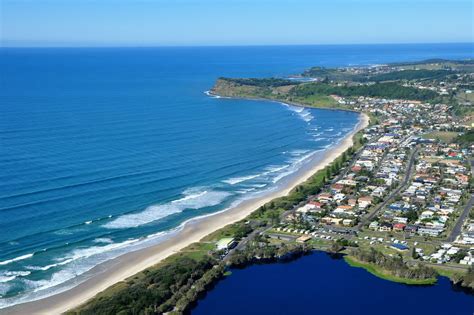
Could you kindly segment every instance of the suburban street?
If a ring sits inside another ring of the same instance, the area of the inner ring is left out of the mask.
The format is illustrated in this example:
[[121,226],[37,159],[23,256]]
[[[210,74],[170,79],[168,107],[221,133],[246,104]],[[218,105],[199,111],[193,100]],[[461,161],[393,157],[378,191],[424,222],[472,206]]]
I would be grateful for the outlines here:
[[[454,227],[447,239],[449,242],[453,242],[460,234],[462,229],[462,227],[468,216],[470,211],[472,208],[474,204],[474,195],[471,194],[470,200],[469,200],[465,206]],[[471,171],[474,176],[474,160],[470,160],[471,166]]]
[[360,229],[365,224],[373,219],[381,209],[385,207],[393,198],[394,197],[399,194],[399,193],[406,185],[408,183],[411,176],[412,170],[414,163],[416,154],[418,149],[415,149],[411,154],[409,160],[404,179],[403,180],[400,184],[388,197],[384,199],[384,201],[380,204],[367,216],[363,219],[361,221],[357,226],[357,229]]

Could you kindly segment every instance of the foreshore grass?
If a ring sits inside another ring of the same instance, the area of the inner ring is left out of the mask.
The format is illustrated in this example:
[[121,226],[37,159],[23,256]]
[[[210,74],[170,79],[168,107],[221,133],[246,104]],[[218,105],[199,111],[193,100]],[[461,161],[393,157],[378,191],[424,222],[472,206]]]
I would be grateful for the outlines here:
[[452,280],[454,280],[458,279],[464,275],[467,271],[463,271],[465,272],[450,269],[444,266],[433,266],[433,267],[440,276],[446,277]]
[[344,258],[345,262],[351,266],[351,267],[362,268],[368,272],[382,279],[394,282],[410,285],[432,285],[438,282],[436,278],[425,279],[421,280],[417,279],[402,278],[393,275],[389,272],[373,264],[362,262],[351,256],[347,255]]
[[310,95],[312,96],[302,97],[295,97],[291,99],[285,99],[285,101],[290,101],[299,104],[316,108],[331,109],[341,109],[345,110],[350,109],[350,108],[346,106],[342,106],[341,104],[337,103],[335,99],[329,96],[323,95]]

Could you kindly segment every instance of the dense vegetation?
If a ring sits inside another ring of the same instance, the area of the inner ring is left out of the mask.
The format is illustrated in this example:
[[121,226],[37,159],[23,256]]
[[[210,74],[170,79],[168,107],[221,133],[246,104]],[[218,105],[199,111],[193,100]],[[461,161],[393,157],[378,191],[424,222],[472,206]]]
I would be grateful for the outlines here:
[[302,76],[309,77],[321,77],[328,76],[333,74],[335,70],[323,67],[313,67],[306,70],[302,73]]
[[458,136],[454,141],[464,146],[465,145],[470,145],[474,144],[474,130],[470,130],[465,133],[465,134]]
[[219,277],[223,274],[223,269],[213,267],[218,266],[216,261],[208,257],[199,260],[195,260],[188,257],[179,257],[170,263],[147,269],[140,273],[135,277],[124,282],[119,283],[110,289],[101,294],[81,307],[67,314],[156,314],[171,310],[174,305],[186,305],[187,299],[191,300],[197,296],[201,289],[204,290],[207,283]]
[[[224,82],[233,84],[229,90],[219,91],[219,85],[213,89],[217,92],[225,93],[224,96],[237,96],[230,93],[239,91],[237,95],[241,97],[263,97],[274,98],[278,95],[279,98],[295,99],[308,99],[315,96],[323,96],[336,95],[344,97],[356,97],[360,96],[369,97],[377,97],[391,99],[399,99],[429,101],[434,99],[438,96],[436,92],[429,90],[423,90],[410,87],[405,87],[395,82],[379,83],[365,85],[337,85],[320,82],[318,83],[305,83],[297,84],[292,81],[277,79],[220,79],[220,86]],[[272,91],[277,89],[283,86],[291,88],[285,93],[276,93],[272,97]],[[245,86],[254,88],[245,90],[240,91],[239,87],[245,87]]]
[[470,292],[474,292],[474,267],[472,266],[471,266],[466,274],[463,274],[465,275],[455,277],[454,282],[462,286],[463,287],[468,289],[472,291]]
[[346,80],[351,81],[365,81],[366,76],[351,73],[342,69],[327,68],[321,67],[312,67],[312,68],[305,70],[302,74],[303,77],[317,78],[324,79],[324,81],[330,80],[335,81],[342,81]]
[[420,61],[410,62],[401,62],[391,63],[388,65],[393,66],[406,66],[432,64],[439,63],[437,64],[450,63],[463,65],[467,65],[474,64],[474,59],[458,60],[452,60],[436,58],[432,58],[434,59],[429,59]]
[[396,71],[377,75],[369,77],[367,81],[374,81],[379,82],[383,81],[404,80],[408,80],[431,79],[439,79],[454,73],[452,71],[444,70],[425,70],[410,70]]
[[259,87],[276,87],[292,85],[297,85],[301,82],[291,80],[275,78],[219,78],[219,80],[223,80],[237,84],[242,85],[254,86]]
[[450,71],[445,69],[431,70],[424,69],[414,70],[402,70],[373,75],[363,74],[357,74],[342,70],[320,67],[313,67],[303,72],[302,76],[307,77],[318,78],[326,80],[341,81],[368,82],[377,82],[401,80],[437,79],[445,77],[456,72]]
[[248,245],[244,250],[236,251],[232,256],[229,262],[232,267],[244,267],[252,263],[263,261],[264,262],[269,262],[281,260],[286,260],[295,258],[309,252],[310,248],[303,245],[295,244],[282,244],[278,246],[272,245],[262,242],[257,242],[253,245]]
[[367,249],[355,248],[350,251],[350,255],[358,261],[365,263],[376,265],[389,274],[395,277],[403,279],[422,280],[428,280],[436,278],[437,274],[435,270],[432,268],[421,265],[413,268],[408,267],[406,263],[403,260],[401,256],[388,256],[372,248]]
[[324,83],[310,83],[297,86],[290,91],[291,94],[296,96],[303,97],[320,94],[327,95],[336,95],[344,97],[359,96],[395,99],[420,100],[425,101],[433,99],[437,97],[437,93],[429,90],[422,90],[410,87],[405,87],[395,83],[378,83],[370,85],[355,85],[351,86],[347,85],[343,86],[332,85]]

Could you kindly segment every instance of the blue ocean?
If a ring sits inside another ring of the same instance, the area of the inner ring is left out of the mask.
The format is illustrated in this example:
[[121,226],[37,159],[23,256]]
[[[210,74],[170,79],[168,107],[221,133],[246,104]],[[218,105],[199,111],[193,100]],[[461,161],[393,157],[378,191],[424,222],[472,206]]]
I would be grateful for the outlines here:
[[79,276],[98,264],[127,252],[158,243],[190,219],[230,208],[245,200],[277,189],[284,180],[324,153],[325,149],[337,144],[358,123],[358,114],[352,112],[306,109],[278,103],[218,98],[206,94],[218,77],[284,77],[301,72],[311,66],[336,66],[377,64],[394,61],[408,61],[432,58],[473,58],[472,44],[435,44],[429,45],[285,46],[263,47],[88,48],[0,48],[0,308],[49,295],[75,283]]

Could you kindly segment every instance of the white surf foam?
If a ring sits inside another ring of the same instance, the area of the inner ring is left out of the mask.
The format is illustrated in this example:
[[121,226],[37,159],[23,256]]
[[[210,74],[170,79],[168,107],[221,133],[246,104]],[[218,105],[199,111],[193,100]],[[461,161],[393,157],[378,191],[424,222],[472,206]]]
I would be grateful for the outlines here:
[[[314,156],[319,150],[315,151],[311,151],[311,152],[304,155],[300,155],[291,160],[289,165],[287,167],[279,169],[276,176],[271,180],[274,184],[276,183],[285,177],[290,175],[297,171],[303,164],[304,163]],[[280,171],[285,170],[282,172]]]
[[291,166],[288,163],[287,165],[277,166],[270,166],[265,169],[267,171],[262,174],[267,175],[273,173],[275,173],[283,170]]
[[[19,299],[4,301],[4,306],[0,300],[0,308],[24,301],[36,299],[63,291],[67,288],[78,284],[76,279],[72,285],[72,280],[83,274],[101,262],[111,259],[125,253],[154,244],[159,238],[168,236],[182,228],[188,222],[200,218],[217,214],[213,213],[191,219],[184,222],[176,229],[157,233],[144,238],[130,240],[120,243],[113,243],[109,238],[98,238],[93,241],[99,245],[74,250],[59,259],[53,264],[42,267],[32,267],[31,270],[46,270],[58,266],[65,266],[52,274],[49,279],[36,280],[20,279],[28,288],[29,293]],[[162,205],[152,206],[139,213],[120,216],[107,224],[113,228],[123,228],[132,227],[151,222],[170,214],[188,209],[196,209],[208,206],[217,205],[230,195],[231,193],[202,188],[185,191],[182,197]],[[299,164],[314,152],[308,154],[304,150],[292,153],[291,164],[269,166],[264,172],[277,180],[296,171]],[[262,183],[249,185],[246,195],[236,201],[228,208],[217,212],[223,212],[258,193],[260,189],[269,185]],[[98,246],[104,243],[108,245]]]
[[281,103],[291,111],[297,114],[300,118],[306,122],[309,122],[314,119],[314,117],[309,109],[303,107],[291,105],[286,103]]
[[[3,283],[0,282],[0,297],[1,297],[6,294],[9,290],[11,286],[9,284]],[[1,301],[0,299],[0,301],[0,308],[2,304]]]
[[[160,232],[152,234],[145,238],[127,240],[123,242],[110,244],[103,246],[95,246],[84,248],[74,250],[64,256],[57,259],[58,263],[43,267],[38,267],[34,266],[28,269],[37,270],[46,270],[59,265],[66,265],[64,268],[52,274],[49,279],[33,280],[24,278],[20,281],[28,288],[26,294],[12,298],[0,299],[0,309],[23,302],[32,301],[59,293],[77,285],[87,278],[76,278],[85,273],[101,262],[117,257],[125,253],[149,246],[161,240],[165,236],[170,235],[180,228],[177,228],[163,232]],[[4,292],[8,291],[9,287],[0,283],[0,295]],[[79,280],[69,281],[75,278]]]
[[110,244],[114,242],[109,238],[98,238],[96,239],[92,242],[97,243],[101,243]]
[[5,283],[15,279],[17,277],[15,276],[4,276],[0,275],[0,283]]
[[203,93],[212,98],[220,99],[221,98],[228,98],[230,97],[225,97],[217,95],[211,93],[211,91],[207,90],[209,91],[206,91]]
[[86,258],[113,250],[119,249],[134,243],[138,241],[138,239],[133,239],[118,243],[113,243],[108,245],[102,246],[93,246],[85,248],[77,249],[74,250],[70,253],[63,257],[64,258],[59,259],[61,263],[67,262],[69,263],[73,261]]
[[28,287],[30,292],[39,292],[54,287],[74,278],[86,272],[102,261],[115,257],[127,250],[129,246],[139,241],[138,239],[133,239],[118,243],[114,243],[103,246],[93,246],[74,250],[62,257],[56,259],[57,263],[42,267],[33,266],[28,269],[41,270],[47,270],[57,266],[67,265],[65,268],[53,273],[49,279],[35,280],[23,279],[23,281]]
[[105,228],[118,229],[131,228],[147,224],[173,214],[181,212],[186,209],[198,209],[206,207],[218,205],[232,194],[228,192],[210,190],[198,191],[196,189],[192,189],[184,192],[184,197],[165,204],[150,206],[141,212],[123,215],[114,220],[103,225]]
[[30,274],[32,272],[28,271],[6,271],[0,274],[0,283],[5,283],[15,279],[18,277],[24,277]]
[[176,200],[171,201],[171,203],[176,204],[182,203],[187,201],[199,198],[207,194],[209,192],[205,190],[204,191],[193,193],[190,191],[184,193],[184,197]]
[[35,254],[31,253],[33,254],[28,254],[16,257],[15,258],[3,261],[0,261],[0,265],[5,265],[9,264],[13,262],[24,260],[32,257]]
[[262,175],[260,174],[254,174],[256,175],[252,175],[240,177],[231,178],[223,181],[223,182],[228,184],[233,185],[246,181],[257,178],[258,177]]
[[70,260],[66,260],[56,263],[44,266],[28,266],[25,268],[32,270],[38,270],[45,271],[55,267],[65,265],[73,261],[71,260],[73,259],[68,259]]
[[245,194],[256,190],[256,188],[244,188],[246,189],[242,189],[235,191],[239,194]]
[[307,153],[311,151],[310,150],[306,150],[303,149],[299,150],[294,150],[290,152],[290,155],[295,156],[299,156]]

